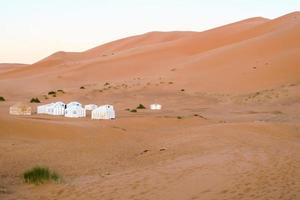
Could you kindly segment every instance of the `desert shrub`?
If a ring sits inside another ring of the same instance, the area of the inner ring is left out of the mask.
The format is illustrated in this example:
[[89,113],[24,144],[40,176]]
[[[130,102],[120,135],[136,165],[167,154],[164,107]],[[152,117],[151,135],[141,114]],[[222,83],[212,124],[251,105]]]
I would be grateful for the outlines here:
[[103,85],[106,86],[110,85],[111,84],[107,82]]
[[83,86],[81,86],[80,89],[85,89],[85,87]]
[[169,82],[169,84],[173,84],[173,82]]
[[186,89],[181,89],[182,92],[186,91],[184,90]]
[[128,108],[124,110],[129,111],[131,110]]
[[30,101],[30,103],[40,103],[40,100],[37,98],[32,98]]
[[144,105],[140,104],[139,104],[136,109],[146,109],[146,107]]
[[182,119],[184,117],[178,116],[177,115],[177,119]]
[[43,167],[37,166],[31,169],[24,172],[23,174],[23,178],[26,183],[39,184],[41,184],[52,180],[56,182],[60,180],[61,179],[59,175],[54,171],[50,171],[47,167]]
[[0,101],[5,101],[5,98],[1,96],[0,97]]
[[56,95],[56,92],[55,91],[52,91],[48,92],[48,95]]
[[136,113],[138,111],[136,109],[132,109],[130,112]]
[[65,91],[61,89],[60,89],[58,90],[57,91],[57,92],[64,93],[65,93]]

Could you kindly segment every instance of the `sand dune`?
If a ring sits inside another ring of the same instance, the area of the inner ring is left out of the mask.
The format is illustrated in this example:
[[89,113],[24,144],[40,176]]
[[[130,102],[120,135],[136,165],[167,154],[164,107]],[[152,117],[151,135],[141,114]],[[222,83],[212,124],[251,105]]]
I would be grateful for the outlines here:
[[[60,85],[69,86],[74,86],[73,81],[62,81],[58,78],[66,76],[65,80],[76,79],[77,85],[97,83],[101,74],[105,74],[105,81],[126,80],[139,76],[146,76],[155,79],[158,75],[176,80],[178,87],[185,87],[195,91],[203,91],[246,92],[275,87],[283,84],[292,83],[298,80],[298,72],[299,36],[299,11],[273,20],[261,18],[253,18],[203,32],[154,32],[128,38],[109,43],[84,52],[78,53],[59,52],[30,66],[0,75],[2,80],[16,78],[21,84],[28,81],[28,76],[31,81],[49,87],[48,82],[56,82]],[[172,68],[179,68],[175,73],[169,73]],[[211,79],[212,75],[218,78]]]

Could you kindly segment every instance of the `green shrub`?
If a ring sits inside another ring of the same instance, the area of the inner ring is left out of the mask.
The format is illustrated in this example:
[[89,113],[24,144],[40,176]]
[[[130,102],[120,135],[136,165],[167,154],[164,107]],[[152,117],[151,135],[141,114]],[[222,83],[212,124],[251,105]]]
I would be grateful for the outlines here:
[[37,184],[36,185],[45,183],[45,182],[53,180],[53,181],[57,182],[61,179],[59,175],[55,172],[54,171],[50,171],[47,167],[43,167],[37,166],[33,168],[24,172],[23,175],[24,181],[27,183]]
[[40,103],[40,100],[37,98],[32,98],[30,101],[30,103]]
[[139,104],[136,109],[146,109],[146,107],[144,105],[140,104]]
[[5,101],[5,98],[1,96],[0,97],[0,101]]

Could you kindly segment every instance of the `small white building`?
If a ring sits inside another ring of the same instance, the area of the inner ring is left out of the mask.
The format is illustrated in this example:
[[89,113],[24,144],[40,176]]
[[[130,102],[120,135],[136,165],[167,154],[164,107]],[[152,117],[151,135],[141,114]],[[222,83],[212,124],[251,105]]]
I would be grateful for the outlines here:
[[162,108],[163,107],[159,104],[151,104],[150,107],[151,110],[161,110]]
[[98,106],[94,104],[87,104],[89,105],[85,105],[85,110],[91,111],[97,108]]
[[91,118],[94,119],[115,119],[116,115],[115,117],[115,111],[113,106],[111,105],[102,105],[104,106],[100,106],[92,111],[92,115]]
[[74,106],[67,106],[67,108],[65,110],[65,115],[64,115],[65,117],[74,118],[86,117],[86,113],[85,109],[80,106],[76,106],[76,105]]

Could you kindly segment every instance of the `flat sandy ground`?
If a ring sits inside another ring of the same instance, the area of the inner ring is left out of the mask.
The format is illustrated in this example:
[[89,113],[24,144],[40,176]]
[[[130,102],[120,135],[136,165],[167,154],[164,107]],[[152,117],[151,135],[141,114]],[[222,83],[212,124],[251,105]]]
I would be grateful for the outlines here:
[[[0,199],[149,199],[176,199],[181,200],[190,199],[223,199],[271,199],[296,200],[300,198],[300,103],[294,102],[298,97],[299,86],[294,86],[296,92],[288,90],[290,98],[286,97],[278,103],[255,103],[268,97],[253,97],[252,103],[242,103],[245,97],[213,95],[165,94],[160,101],[170,104],[161,111],[139,110],[136,114],[125,111],[131,99],[114,94],[115,102],[123,97],[123,103],[117,104],[117,119],[110,121],[93,121],[88,118],[82,119],[70,119],[59,117],[36,115],[25,117],[7,115],[9,102],[1,103],[0,110],[0,188]],[[36,165],[48,166],[59,173],[64,178],[61,183],[50,183],[38,186],[25,184],[22,179],[22,172]],[[141,103],[150,96],[142,92],[139,97]]]

